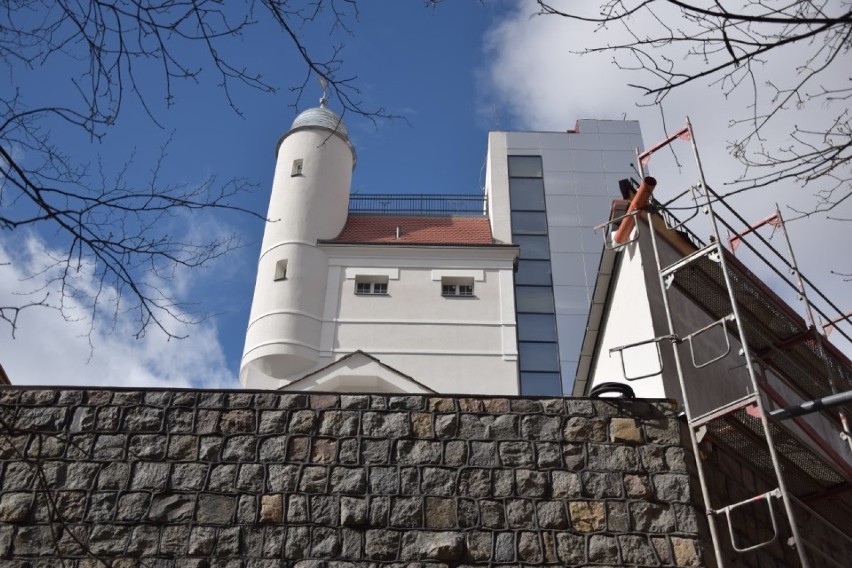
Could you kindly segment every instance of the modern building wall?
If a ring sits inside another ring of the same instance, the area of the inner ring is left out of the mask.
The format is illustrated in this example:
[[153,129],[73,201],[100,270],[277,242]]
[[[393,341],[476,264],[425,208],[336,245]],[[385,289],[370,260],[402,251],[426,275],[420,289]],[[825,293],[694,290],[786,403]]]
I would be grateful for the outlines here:
[[572,132],[493,132],[489,134],[486,182],[493,232],[496,239],[521,244],[521,255],[516,276],[516,294],[518,309],[519,362],[522,393],[533,395],[571,393],[603,243],[602,233],[593,228],[607,220],[612,200],[620,197],[618,180],[638,176],[633,166],[637,150],[643,148],[639,124],[634,121],[580,120]]

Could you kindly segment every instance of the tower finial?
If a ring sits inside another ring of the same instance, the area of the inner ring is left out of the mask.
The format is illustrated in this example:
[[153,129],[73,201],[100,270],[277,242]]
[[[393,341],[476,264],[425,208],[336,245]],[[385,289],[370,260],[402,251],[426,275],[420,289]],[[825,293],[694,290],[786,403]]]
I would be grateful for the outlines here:
[[319,102],[321,108],[326,108],[328,100],[328,84],[326,78],[319,74],[318,79],[323,90],[322,96]]

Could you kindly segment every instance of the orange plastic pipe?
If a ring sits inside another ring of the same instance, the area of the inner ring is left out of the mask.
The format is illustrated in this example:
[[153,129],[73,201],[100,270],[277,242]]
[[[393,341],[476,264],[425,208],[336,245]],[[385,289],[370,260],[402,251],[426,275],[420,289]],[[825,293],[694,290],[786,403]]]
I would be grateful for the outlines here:
[[624,244],[628,239],[635,225],[635,215],[631,215],[632,212],[646,208],[650,202],[651,195],[657,183],[655,178],[649,176],[644,178],[628,208],[627,216],[623,218],[613,237],[613,242],[617,245]]

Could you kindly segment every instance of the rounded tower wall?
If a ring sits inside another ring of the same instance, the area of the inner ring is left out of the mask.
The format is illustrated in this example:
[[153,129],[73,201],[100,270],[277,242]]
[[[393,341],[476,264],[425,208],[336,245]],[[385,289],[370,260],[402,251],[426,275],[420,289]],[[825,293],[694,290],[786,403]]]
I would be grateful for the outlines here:
[[[316,245],[318,240],[334,238],[341,232],[346,222],[354,156],[354,151],[345,135],[345,129],[340,122],[341,130],[331,130],[323,123],[316,123],[316,112],[325,120],[337,116],[323,108],[308,110],[297,118],[292,129],[284,136],[279,144],[270,202],[259,261],[257,278],[240,374],[244,386],[254,388],[276,388],[289,378],[316,365],[319,358],[321,328],[328,272],[328,258]],[[308,114],[308,124],[299,122]]]

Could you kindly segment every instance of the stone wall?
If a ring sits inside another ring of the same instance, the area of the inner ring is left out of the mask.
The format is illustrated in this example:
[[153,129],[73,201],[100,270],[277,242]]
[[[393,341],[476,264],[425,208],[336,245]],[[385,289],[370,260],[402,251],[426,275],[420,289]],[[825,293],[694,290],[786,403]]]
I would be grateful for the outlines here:
[[0,389],[0,561],[3,566],[139,566],[174,567],[375,566],[397,563],[432,565],[702,566],[704,560],[677,419],[672,403],[575,399],[472,398],[372,395],[287,394],[276,392],[218,392],[175,390],[62,390],[9,388]]

